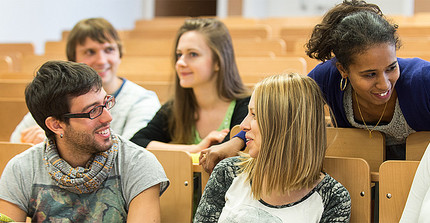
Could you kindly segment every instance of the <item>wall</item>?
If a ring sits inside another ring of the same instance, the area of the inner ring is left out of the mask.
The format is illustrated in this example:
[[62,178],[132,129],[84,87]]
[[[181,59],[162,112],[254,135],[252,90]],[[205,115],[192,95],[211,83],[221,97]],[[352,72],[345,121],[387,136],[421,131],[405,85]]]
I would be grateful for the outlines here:
[[[103,17],[110,21],[117,29],[133,29],[135,20],[143,18],[152,18],[151,11],[153,10],[153,0],[2,0],[0,4],[0,42],[4,43],[13,42],[33,42],[36,49],[36,53],[43,53],[44,43],[47,40],[60,40],[62,30],[69,30],[80,20],[84,18],[95,17]],[[148,11],[148,7],[152,9]]]
[[[71,29],[75,23],[84,18],[93,17],[103,17],[110,21],[117,29],[133,29],[136,19],[150,19],[154,17],[155,0],[1,0],[0,7],[0,43],[17,42],[33,42],[37,53],[43,53],[44,42],[48,40],[53,41],[60,40],[62,31]],[[297,16],[322,15],[329,8],[342,0],[217,0],[217,15],[223,17],[233,14],[240,15],[241,10],[244,17],[263,18],[281,16]],[[412,15],[414,10],[414,0],[372,0],[382,7],[383,13],[390,14],[395,14]]]
[[[287,16],[305,16],[322,15],[330,8],[336,4],[342,2],[342,0],[243,0],[243,17],[255,17],[259,18]],[[378,4],[385,14],[408,15],[412,15],[414,11],[414,0],[370,0],[366,2]]]

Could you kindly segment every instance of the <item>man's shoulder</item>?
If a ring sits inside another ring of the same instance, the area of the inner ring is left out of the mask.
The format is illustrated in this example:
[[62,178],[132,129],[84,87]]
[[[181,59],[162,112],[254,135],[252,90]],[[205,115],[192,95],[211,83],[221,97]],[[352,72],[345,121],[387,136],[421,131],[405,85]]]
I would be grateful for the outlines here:
[[156,96],[155,92],[148,90],[141,86],[129,80],[124,80],[127,82],[125,82],[122,90],[119,95],[121,95],[121,93],[126,94],[140,95],[151,96]]
[[115,135],[118,141],[119,151],[121,155],[127,157],[126,159],[137,159],[135,158],[140,157],[145,156],[143,157],[149,156],[153,156],[151,152],[142,147],[119,135]]

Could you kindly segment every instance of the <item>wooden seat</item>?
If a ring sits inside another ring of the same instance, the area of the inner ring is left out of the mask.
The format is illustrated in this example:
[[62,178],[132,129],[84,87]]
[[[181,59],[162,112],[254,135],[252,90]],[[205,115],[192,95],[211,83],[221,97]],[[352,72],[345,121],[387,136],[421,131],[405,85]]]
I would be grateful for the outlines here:
[[34,146],[32,144],[28,143],[14,143],[4,142],[0,142],[0,176],[10,159],[26,150],[32,146]]
[[367,161],[370,167],[371,172],[379,172],[379,166],[384,162],[385,158],[385,139],[381,133],[376,131],[372,131],[372,138],[369,137],[369,133],[366,129],[348,128],[327,128],[327,141],[328,147],[326,152],[326,156],[350,157],[361,158]]
[[13,131],[24,116],[28,111],[24,98],[0,98],[0,107],[3,109],[0,109],[0,123],[3,125],[0,129],[0,141],[9,141],[11,135]]
[[406,160],[409,160],[420,161],[426,149],[430,142],[430,131],[423,131],[419,132],[416,132],[409,135],[406,140]]
[[183,151],[165,150],[148,150],[155,155],[163,167],[166,174],[170,181],[170,185],[160,198],[161,214],[161,222],[191,222],[192,218],[193,181],[193,168],[192,159],[189,153]]
[[386,161],[380,166],[379,175],[379,222],[399,222],[405,205],[407,200],[408,196],[414,177],[417,168],[419,164],[419,161]]
[[29,82],[29,80],[11,79],[0,79],[0,97],[7,98],[24,98],[24,93],[25,89]]
[[324,170],[331,176],[343,185],[349,192],[351,199],[351,217],[350,222],[371,222],[371,186],[369,166],[365,160],[361,158],[335,157],[327,156],[324,160]]

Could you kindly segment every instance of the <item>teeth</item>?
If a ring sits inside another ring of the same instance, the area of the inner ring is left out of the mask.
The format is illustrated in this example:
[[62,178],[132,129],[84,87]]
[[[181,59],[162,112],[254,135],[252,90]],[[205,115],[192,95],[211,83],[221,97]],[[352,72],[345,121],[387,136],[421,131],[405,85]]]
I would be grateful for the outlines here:
[[386,92],[378,95],[382,96],[386,96],[388,93],[388,91]]
[[107,129],[105,130],[97,133],[102,134],[105,135],[103,134],[108,134],[109,133],[109,129]]

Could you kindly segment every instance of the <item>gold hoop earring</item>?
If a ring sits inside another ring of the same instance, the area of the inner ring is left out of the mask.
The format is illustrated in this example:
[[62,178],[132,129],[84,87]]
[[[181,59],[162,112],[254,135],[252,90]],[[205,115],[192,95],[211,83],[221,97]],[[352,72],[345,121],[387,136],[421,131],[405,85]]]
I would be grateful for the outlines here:
[[[347,83],[348,83],[347,78],[342,78],[340,82],[340,90],[343,91],[346,89]],[[345,83],[344,81],[345,79]]]

